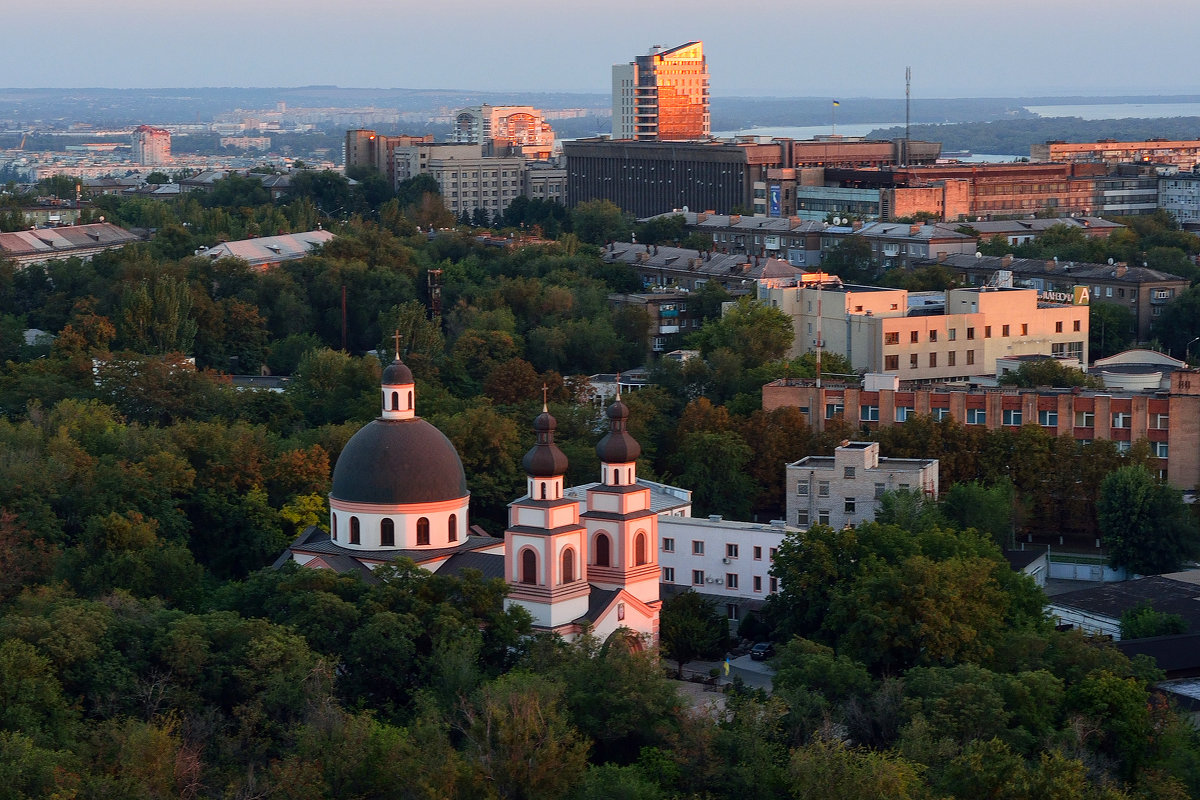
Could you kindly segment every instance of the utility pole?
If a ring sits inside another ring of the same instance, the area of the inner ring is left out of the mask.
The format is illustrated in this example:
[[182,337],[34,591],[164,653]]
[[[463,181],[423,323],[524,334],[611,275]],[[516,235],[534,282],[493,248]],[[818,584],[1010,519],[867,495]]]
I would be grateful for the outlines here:
[[906,67],[906,88],[905,92],[906,100],[906,111],[905,134],[904,145],[902,155],[902,166],[907,167],[909,163],[910,125],[910,98],[911,76],[911,67]]

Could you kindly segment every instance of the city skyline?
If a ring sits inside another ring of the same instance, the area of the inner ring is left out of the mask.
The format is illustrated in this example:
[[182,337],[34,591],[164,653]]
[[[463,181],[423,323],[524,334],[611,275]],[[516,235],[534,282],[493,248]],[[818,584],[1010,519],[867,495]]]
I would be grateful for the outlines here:
[[[335,85],[345,87],[394,87],[488,91],[609,93],[611,66],[654,46],[701,39],[709,59],[713,96],[778,96],[903,97],[905,66],[912,66],[915,97],[1103,96],[1188,94],[1197,91],[1193,77],[1200,62],[1186,25],[1154,24],[1113,27],[1126,6],[1111,0],[1043,2],[1024,0],[986,6],[941,0],[915,0],[902,8],[880,0],[850,0],[835,6],[753,0],[734,5],[713,0],[667,1],[650,6],[625,0],[569,7],[531,0],[516,15],[511,8],[458,0],[418,8],[374,0],[352,0],[332,12],[311,0],[266,0],[250,5],[223,0],[169,9],[148,0],[117,0],[100,8],[80,0],[65,0],[58,9],[64,22],[42,41],[23,36],[1,82],[9,88],[130,88]],[[1186,19],[1193,6],[1186,0],[1157,2],[1155,20]]]

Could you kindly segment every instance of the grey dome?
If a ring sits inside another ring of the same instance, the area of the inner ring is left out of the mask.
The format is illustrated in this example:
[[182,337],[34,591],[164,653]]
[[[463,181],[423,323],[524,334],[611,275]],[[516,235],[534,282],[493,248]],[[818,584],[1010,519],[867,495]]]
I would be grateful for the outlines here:
[[383,370],[381,384],[386,386],[405,385],[413,384],[414,382],[411,370],[397,358]]
[[346,445],[337,460],[333,475],[331,497],[339,501],[375,504],[409,504],[453,500],[466,497],[469,493],[461,460],[450,440],[434,426],[419,417],[400,420],[376,419],[359,430]]
[[527,474],[534,477],[553,477],[565,474],[568,467],[568,458],[553,442],[553,433],[556,428],[556,419],[544,410],[535,420],[533,425],[536,435],[536,444],[526,454],[522,462]]
[[605,411],[610,424],[610,430],[596,446],[596,453],[601,461],[607,463],[629,463],[637,460],[641,453],[640,444],[626,431],[626,424],[629,414],[628,407],[618,399]]

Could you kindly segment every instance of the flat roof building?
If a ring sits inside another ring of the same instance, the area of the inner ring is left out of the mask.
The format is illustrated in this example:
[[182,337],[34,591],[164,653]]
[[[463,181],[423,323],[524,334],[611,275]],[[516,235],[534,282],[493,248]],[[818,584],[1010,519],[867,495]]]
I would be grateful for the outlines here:
[[693,41],[668,49],[655,45],[647,55],[638,56],[630,63],[613,65],[612,72],[613,138],[646,141],[671,141],[704,139],[710,135],[709,75],[701,41]]

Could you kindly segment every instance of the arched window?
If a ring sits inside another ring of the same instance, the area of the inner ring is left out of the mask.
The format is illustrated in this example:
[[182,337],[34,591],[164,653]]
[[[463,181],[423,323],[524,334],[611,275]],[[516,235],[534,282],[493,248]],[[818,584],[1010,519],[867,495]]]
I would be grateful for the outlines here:
[[350,544],[355,545],[360,544],[360,523],[357,516],[352,516],[350,519]]
[[540,485],[541,493],[541,499],[546,501],[547,497],[547,492],[546,483],[542,482]]
[[646,537],[644,533],[639,532],[635,539],[635,564],[640,566],[647,563],[646,544]]
[[331,514],[331,529],[332,539],[337,542],[338,536],[338,532],[337,528],[338,522],[336,513]]
[[536,554],[533,549],[528,548],[522,551],[521,558],[521,572],[520,583],[527,584],[537,584],[537,559]]
[[458,541],[457,518],[455,514],[450,514],[448,521],[448,542],[454,542]]
[[417,546],[430,545],[430,524],[428,518],[422,517],[417,520]]
[[391,392],[391,410],[399,410],[399,392]]
[[575,555],[573,549],[569,547],[563,550],[562,557],[561,571],[563,584],[570,583],[575,580]]
[[602,533],[597,535],[595,542],[595,562],[597,566],[610,566],[611,560],[611,543],[609,537]]
[[413,407],[413,392],[409,390],[408,395],[408,406],[406,410],[411,410]]
[[394,521],[390,518],[385,518],[381,521],[380,538],[380,544],[384,547],[390,547],[395,546],[395,534]]

